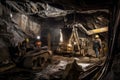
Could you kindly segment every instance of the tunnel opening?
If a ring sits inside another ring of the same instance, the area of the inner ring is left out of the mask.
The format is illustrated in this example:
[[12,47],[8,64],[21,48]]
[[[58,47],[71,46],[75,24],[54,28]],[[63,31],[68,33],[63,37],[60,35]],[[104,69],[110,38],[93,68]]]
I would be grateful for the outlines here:
[[[94,2],[90,2],[86,0],[85,1],[85,3],[81,1],[79,3],[82,6],[78,6],[78,5],[77,1],[73,1],[72,4],[68,1],[69,2],[64,2],[61,0],[60,2],[55,0],[51,1],[51,0],[40,1],[34,0],[36,1],[28,0],[17,1],[15,0],[12,0],[8,1],[1,1],[0,6],[0,42],[0,50],[2,51],[0,55],[0,72],[4,73],[2,74],[1,74],[0,78],[10,80],[4,77],[10,73],[14,73],[20,72],[21,75],[23,74],[22,71],[30,72],[34,74],[32,80],[44,80],[42,79],[51,80],[71,80],[75,79],[82,80],[91,80],[94,78],[99,78],[95,76],[101,71],[101,70],[107,62],[108,56],[109,48],[108,44],[110,35],[108,35],[112,32],[108,31],[111,29],[110,25],[111,11],[109,5],[113,5],[111,3],[105,2],[104,3],[108,5],[106,6],[100,6],[104,4],[99,4],[96,8],[92,8],[97,5],[93,5]],[[17,79],[20,77],[18,76],[11,76],[10,79]],[[20,78],[21,80],[22,78],[21,76]],[[87,4],[86,6],[84,5]]]

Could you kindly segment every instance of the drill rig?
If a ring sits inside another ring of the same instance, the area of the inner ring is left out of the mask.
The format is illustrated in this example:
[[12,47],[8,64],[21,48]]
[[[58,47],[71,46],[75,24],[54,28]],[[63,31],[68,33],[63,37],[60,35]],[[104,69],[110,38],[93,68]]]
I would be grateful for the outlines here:
[[[60,30],[60,40],[59,45],[57,49],[57,52],[60,53],[72,53],[79,54],[83,56],[85,55],[85,52],[82,53],[83,49],[82,50],[82,46],[87,47],[88,47],[86,44],[87,40],[88,39],[82,38],[80,38],[78,34],[78,29],[79,29],[85,32],[85,35],[86,33],[89,37],[89,35],[93,35],[98,33],[107,32],[108,31],[108,27],[107,26],[105,27],[95,29],[91,30],[87,30],[81,23],[76,24],[72,25],[72,32],[67,42],[66,43],[63,39],[64,37],[62,36],[64,36],[62,32],[62,30]],[[83,44],[84,44],[86,45],[82,45]]]
[[71,53],[80,52],[80,45],[79,47],[80,43],[78,34],[77,29],[74,25],[72,28],[72,32],[70,36],[70,37],[67,42],[63,41],[63,36],[64,36],[62,32],[62,30],[60,30],[60,40],[59,45],[57,49],[57,52],[62,53]]

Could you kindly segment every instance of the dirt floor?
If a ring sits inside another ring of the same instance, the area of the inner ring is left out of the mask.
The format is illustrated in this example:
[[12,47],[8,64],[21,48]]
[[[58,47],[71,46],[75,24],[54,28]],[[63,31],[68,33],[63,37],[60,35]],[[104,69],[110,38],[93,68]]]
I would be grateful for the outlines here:
[[81,65],[84,70],[86,67],[91,65],[99,61],[100,61],[104,62],[105,60],[105,56],[101,55],[100,56],[99,58],[96,58],[94,52],[93,54],[91,50],[90,53],[85,56],[76,56],[72,55],[70,56],[69,54],[65,55],[64,54],[60,55],[61,54],[57,55],[55,53],[52,57],[52,59],[51,63],[42,70],[35,70],[35,71],[23,68],[20,68],[16,67],[8,71],[4,72],[0,74],[0,80],[54,80],[52,79],[59,80],[60,78],[59,79],[58,75],[61,76],[62,74],[63,73],[59,73],[64,70],[65,70],[67,64],[71,63],[75,60],[76,60],[78,65]]

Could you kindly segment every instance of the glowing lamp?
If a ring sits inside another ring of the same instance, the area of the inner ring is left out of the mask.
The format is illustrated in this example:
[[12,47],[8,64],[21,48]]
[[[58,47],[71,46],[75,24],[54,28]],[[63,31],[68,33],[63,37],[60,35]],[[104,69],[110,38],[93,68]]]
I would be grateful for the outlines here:
[[37,36],[37,39],[40,39],[40,36]]

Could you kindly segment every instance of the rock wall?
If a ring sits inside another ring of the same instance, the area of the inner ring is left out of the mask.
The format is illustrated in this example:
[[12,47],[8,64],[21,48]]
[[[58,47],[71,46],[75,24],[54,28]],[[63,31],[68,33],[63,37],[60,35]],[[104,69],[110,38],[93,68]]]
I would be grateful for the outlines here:
[[13,16],[13,20],[17,25],[18,23],[18,25],[22,30],[24,32],[28,35],[32,37],[39,35],[40,35],[40,31],[41,27],[40,22],[39,24],[34,21],[30,20],[29,16],[27,16],[23,14],[17,13],[12,14],[15,16]]

